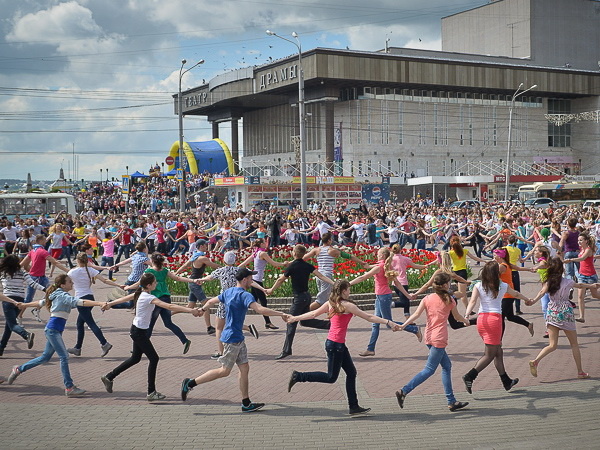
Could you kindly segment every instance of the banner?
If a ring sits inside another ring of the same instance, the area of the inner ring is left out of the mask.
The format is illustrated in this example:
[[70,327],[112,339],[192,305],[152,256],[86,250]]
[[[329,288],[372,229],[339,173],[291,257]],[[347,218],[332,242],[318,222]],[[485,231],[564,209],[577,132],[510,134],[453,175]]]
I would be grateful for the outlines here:
[[341,121],[339,127],[335,128],[334,133],[334,153],[333,158],[334,162],[339,162],[343,160],[342,147],[342,124]]
[[129,194],[130,184],[130,175],[126,175],[122,176],[122,194]]
[[[306,176],[307,184],[353,184],[355,181],[355,177],[339,176]],[[294,184],[300,184],[300,176],[294,176],[292,182]]]
[[362,198],[367,201],[377,205],[380,201],[387,202],[390,198],[389,185],[385,184],[366,184],[362,186]]

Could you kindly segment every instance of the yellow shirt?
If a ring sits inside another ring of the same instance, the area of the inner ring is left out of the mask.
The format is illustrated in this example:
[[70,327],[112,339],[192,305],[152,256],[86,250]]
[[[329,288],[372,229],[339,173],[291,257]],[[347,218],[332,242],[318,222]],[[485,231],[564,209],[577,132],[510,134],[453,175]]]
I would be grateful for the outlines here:
[[452,262],[452,270],[455,272],[461,270],[467,270],[467,259],[468,249],[463,248],[463,256],[459,257],[453,249],[448,252],[451,258]]
[[521,250],[513,246],[509,245],[509,246],[504,247],[507,251],[509,256],[509,260],[512,265],[517,265],[521,256]]

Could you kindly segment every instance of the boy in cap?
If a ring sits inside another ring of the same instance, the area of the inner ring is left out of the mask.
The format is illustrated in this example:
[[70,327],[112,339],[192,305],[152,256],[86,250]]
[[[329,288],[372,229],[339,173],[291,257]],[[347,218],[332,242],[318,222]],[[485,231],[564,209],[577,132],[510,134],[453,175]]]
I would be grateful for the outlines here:
[[249,365],[247,351],[242,330],[248,308],[252,309],[257,313],[262,315],[279,316],[286,320],[288,315],[259,305],[247,290],[253,284],[252,275],[257,273],[244,268],[236,270],[235,274],[236,286],[226,290],[218,296],[208,300],[200,310],[203,314],[214,304],[224,305],[225,313],[225,326],[219,340],[224,344],[223,355],[218,359],[222,366],[217,369],[213,369],[193,379],[185,378],[182,383],[181,390],[181,397],[184,402],[188,394],[195,386],[228,376],[233,367],[236,363],[240,371],[239,382],[242,399],[242,412],[254,412],[264,407],[265,403],[254,403],[249,400]]

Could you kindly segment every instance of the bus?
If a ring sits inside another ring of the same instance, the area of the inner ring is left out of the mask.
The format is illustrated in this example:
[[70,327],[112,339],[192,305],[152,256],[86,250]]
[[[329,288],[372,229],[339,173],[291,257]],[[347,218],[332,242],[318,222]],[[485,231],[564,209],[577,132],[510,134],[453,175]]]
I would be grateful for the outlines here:
[[580,204],[587,200],[596,199],[600,199],[600,183],[590,182],[582,182],[562,183],[558,181],[549,183],[540,182],[519,187],[518,193],[520,201],[524,202],[533,198],[550,198],[560,204]]
[[56,214],[64,210],[70,214],[76,214],[75,200],[73,196],[65,193],[8,193],[4,194],[0,194],[0,217],[6,217],[12,220],[17,215],[23,218],[36,218],[42,215]]

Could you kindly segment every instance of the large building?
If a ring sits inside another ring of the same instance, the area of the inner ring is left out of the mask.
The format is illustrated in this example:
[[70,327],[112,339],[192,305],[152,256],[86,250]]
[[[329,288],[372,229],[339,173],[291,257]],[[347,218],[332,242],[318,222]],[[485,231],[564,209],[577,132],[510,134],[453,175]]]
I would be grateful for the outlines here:
[[[557,126],[547,121],[547,114],[571,114],[600,110],[600,2],[589,0],[497,0],[483,6],[442,19],[442,52],[397,48],[370,52],[317,48],[302,53],[302,67],[304,71],[307,137],[307,161],[310,175],[385,176],[413,177],[465,175],[476,165],[494,168],[500,174],[506,161],[511,101],[517,89],[535,88],[515,99],[511,124],[511,157],[513,164],[571,174],[600,172],[600,125],[599,120],[575,122]],[[215,77],[206,84],[183,93],[183,114],[206,116],[213,125],[213,138],[219,138],[219,122],[231,121],[232,138],[229,145],[240,169],[251,175],[297,174],[298,98],[299,55],[292,55],[269,64],[237,70]],[[243,136],[240,140],[240,122]]]

